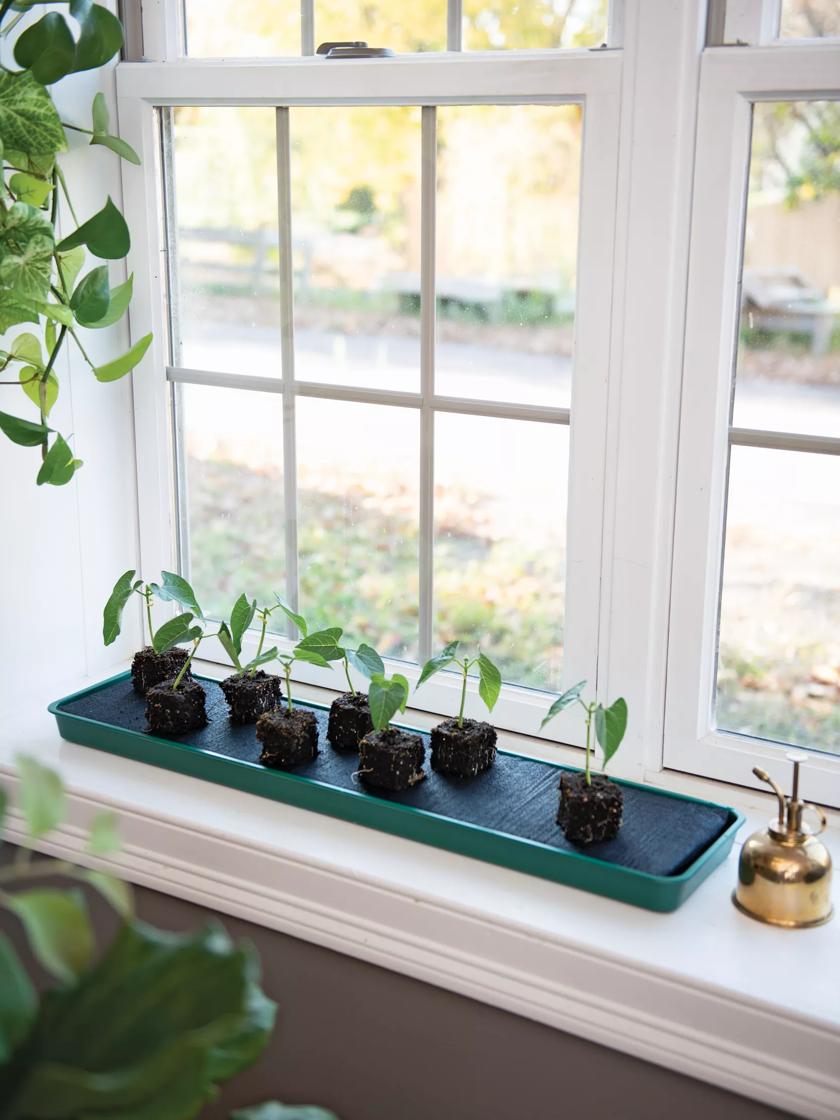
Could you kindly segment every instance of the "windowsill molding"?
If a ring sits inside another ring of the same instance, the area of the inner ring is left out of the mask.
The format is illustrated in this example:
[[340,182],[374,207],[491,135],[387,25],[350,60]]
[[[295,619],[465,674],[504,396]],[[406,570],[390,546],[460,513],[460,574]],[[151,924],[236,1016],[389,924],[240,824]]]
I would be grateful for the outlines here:
[[[749,818],[730,858],[675,914],[656,914],[343,822],[64,742],[46,710],[47,701],[83,685],[79,681],[25,704],[0,732],[0,775],[15,793],[14,756],[26,752],[61,770],[69,792],[69,820],[38,847],[45,852],[115,872],[130,881],[269,927],[498,1007],[813,1120],[834,1120],[840,1111],[840,920],[817,929],[792,932],[765,927],[737,913],[728,898],[735,881],[739,841],[772,815],[772,798],[728,787],[716,795],[745,811]],[[114,857],[93,860],[84,850],[87,821],[103,806],[119,813],[124,846]],[[25,839],[20,816],[12,809],[7,822],[11,841]],[[827,835],[836,861],[840,856],[840,837],[835,823]]]

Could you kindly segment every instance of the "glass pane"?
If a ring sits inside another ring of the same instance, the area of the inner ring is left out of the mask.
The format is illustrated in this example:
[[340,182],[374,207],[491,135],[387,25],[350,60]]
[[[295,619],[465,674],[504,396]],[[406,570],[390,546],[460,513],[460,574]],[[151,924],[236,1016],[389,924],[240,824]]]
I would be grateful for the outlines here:
[[506,682],[554,690],[559,686],[563,656],[569,430],[566,426],[452,414],[436,415],[434,572],[435,576],[435,641],[438,647],[457,637],[478,645],[498,663]]
[[176,364],[189,368],[280,377],[281,367],[275,128],[275,111],[267,108],[181,107],[172,110],[173,151],[169,190],[174,192],[170,205],[175,217],[175,252],[172,322]]
[[315,0],[315,31],[316,43],[331,41],[365,41],[372,47],[387,47],[398,52],[441,51],[446,50],[447,7],[446,0],[415,0],[409,5],[397,4],[390,0]]
[[342,624],[349,644],[365,640],[385,655],[416,661],[418,626],[418,521],[419,412],[411,409],[297,397],[297,448],[300,605],[318,626]]
[[473,106],[442,106],[438,110],[437,323],[436,392],[445,395],[558,406],[570,405],[577,252],[582,112],[578,106]]
[[735,446],[732,450],[720,627],[717,706],[717,723],[720,728],[840,754],[840,534],[840,457]]
[[187,52],[191,57],[245,57],[301,55],[301,12],[299,0],[184,0],[186,24]]
[[840,36],[840,4],[835,0],[782,0],[780,37],[806,38]]
[[463,0],[463,42],[466,50],[528,49],[599,46],[606,39],[607,23],[607,0],[490,0]]
[[754,109],[752,151],[745,241],[741,315],[733,424],[737,426],[840,436],[840,175],[836,158],[840,145],[840,101],[803,101],[755,104]]
[[184,570],[189,574],[205,612],[217,618],[227,618],[235,600],[242,592],[272,603],[274,590],[285,596],[282,398],[278,395],[192,385],[178,385],[180,449],[184,470],[181,490],[182,522],[186,535],[184,546]]
[[404,277],[420,276],[420,109],[416,107],[374,107],[293,108],[291,112],[292,226],[294,248],[296,377],[302,380],[414,391],[419,389],[419,278],[417,297],[405,290]]

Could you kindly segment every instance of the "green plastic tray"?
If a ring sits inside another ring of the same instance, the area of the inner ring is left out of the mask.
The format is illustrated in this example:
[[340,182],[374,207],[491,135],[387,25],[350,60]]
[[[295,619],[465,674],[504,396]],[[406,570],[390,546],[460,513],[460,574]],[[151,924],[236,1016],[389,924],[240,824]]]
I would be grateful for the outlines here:
[[[685,802],[724,812],[722,831],[677,874],[657,875],[586,854],[584,849],[569,849],[436,813],[358,788],[347,788],[300,774],[276,770],[182,741],[166,739],[66,710],[67,706],[129,680],[126,672],[50,704],[61,734],[66,740],[375,829],[655,911],[675,911],[725,858],[744,817],[729,807],[621,780],[625,789],[644,791],[645,795]],[[508,752],[498,751],[513,766],[527,762]],[[324,713],[326,705],[299,702],[299,706]],[[573,768],[541,762],[540,766],[559,771]],[[332,748],[322,743],[322,752]],[[215,722],[217,739],[220,721]]]

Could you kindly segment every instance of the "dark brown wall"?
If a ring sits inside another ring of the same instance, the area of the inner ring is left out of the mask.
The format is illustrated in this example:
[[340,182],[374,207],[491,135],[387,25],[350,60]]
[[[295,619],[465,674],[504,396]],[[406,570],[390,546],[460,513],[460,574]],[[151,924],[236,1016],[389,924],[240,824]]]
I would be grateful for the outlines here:
[[[231,1109],[275,1098],[291,1103],[317,1103],[333,1109],[342,1120],[560,1120],[710,1120],[784,1120],[786,1114],[617,1052],[357,960],[224,915],[223,922],[233,937],[254,942],[262,959],[264,988],[279,1005],[278,1026],[269,1048],[259,1063],[226,1087],[221,1097],[202,1114],[202,1120],[227,1120]],[[185,931],[219,915],[170,896],[137,889],[138,916],[154,925]],[[114,921],[95,905],[96,923],[106,935]],[[16,935],[7,916],[0,914],[0,927]]]

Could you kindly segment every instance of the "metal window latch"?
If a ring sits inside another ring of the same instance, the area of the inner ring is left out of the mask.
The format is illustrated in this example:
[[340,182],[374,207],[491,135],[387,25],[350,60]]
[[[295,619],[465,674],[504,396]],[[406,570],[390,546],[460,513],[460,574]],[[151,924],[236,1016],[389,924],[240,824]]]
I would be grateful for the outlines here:
[[328,59],[393,57],[395,53],[391,48],[369,47],[366,41],[343,41],[339,42],[324,42],[318,46],[316,53]]

